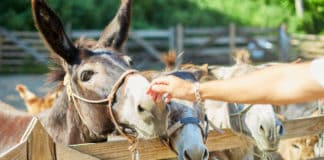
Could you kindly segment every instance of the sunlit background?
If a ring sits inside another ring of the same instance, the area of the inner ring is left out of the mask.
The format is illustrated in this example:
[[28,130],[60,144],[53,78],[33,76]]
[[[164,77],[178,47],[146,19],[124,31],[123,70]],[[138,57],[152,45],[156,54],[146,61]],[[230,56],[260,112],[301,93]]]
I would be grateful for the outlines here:
[[[254,62],[259,63],[271,61],[293,61],[297,58],[301,57],[309,60],[319,55],[323,55],[324,47],[321,34],[324,34],[324,0],[133,0],[132,13],[131,33],[126,48],[125,53],[132,57],[135,69],[144,70],[151,69],[160,70],[165,67],[158,56],[169,50],[175,50],[179,53],[184,52],[183,63],[218,65],[231,65],[231,56],[235,49],[248,49]],[[49,50],[44,45],[38,34],[34,25],[31,10],[31,2],[27,0],[1,0],[0,9],[0,99],[21,109],[26,109],[15,88],[18,83],[24,84],[39,95],[44,95],[51,86],[46,85],[45,81],[48,70],[49,58],[48,60]],[[113,18],[118,8],[120,0],[47,0],[48,4],[59,16],[68,34],[73,40],[82,37],[97,39],[103,29]]]

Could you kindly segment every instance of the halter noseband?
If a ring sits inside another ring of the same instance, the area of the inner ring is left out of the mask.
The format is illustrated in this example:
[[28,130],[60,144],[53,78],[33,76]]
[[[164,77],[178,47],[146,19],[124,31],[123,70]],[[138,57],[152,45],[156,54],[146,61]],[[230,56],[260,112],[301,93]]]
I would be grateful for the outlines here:
[[129,150],[134,153],[137,152],[137,145],[138,141],[137,140],[137,136],[135,136],[125,133],[121,128],[118,122],[117,121],[112,109],[112,107],[114,103],[114,99],[117,92],[119,88],[127,77],[128,76],[135,73],[139,73],[138,72],[137,70],[127,70],[122,74],[113,86],[112,89],[107,98],[98,100],[91,100],[80,96],[74,93],[72,89],[71,82],[71,77],[67,74],[64,78],[64,86],[66,86],[66,90],[68,95],[69,102],[72,98],[72,103],[73,103],[82,121],[86,124],[85,122],[86,122],[77,105],[76,104],[76,99],[89,103],[96,104],[104,103],[108,102],[108,111],[111,118],[117,130],[122,136],[126,137],[130,145]]
[[[239,125],[241,135],[243,132],[243,128],[242,115],[248,111],[250,110],[253,105],[254,104],[252,104],[248,105],[247,107],[245,107],[241,110],[235,113],[229,114],[230,117],[236,117],[236,115],[239,119]],[[235,106],[237,106],[240,104],[234,103]]]
[[[161,142],[162,140],[163,144],[170,148],[170,149],[176,153],[177,153],[170,142],[170,136],[171,136],[178,130],[188,124],[192,124],[197,125],[200,129],[203,136],[204,143],[206,144],[208,136],[209,124],[207,114],[204,115],[204,120],[206,124],[204,127],[204,124],[199,118],[195,117],[186,117],[182,118],[168,128],[166,134],[161,137]],[[166,104],[169,105],[171,104]]]

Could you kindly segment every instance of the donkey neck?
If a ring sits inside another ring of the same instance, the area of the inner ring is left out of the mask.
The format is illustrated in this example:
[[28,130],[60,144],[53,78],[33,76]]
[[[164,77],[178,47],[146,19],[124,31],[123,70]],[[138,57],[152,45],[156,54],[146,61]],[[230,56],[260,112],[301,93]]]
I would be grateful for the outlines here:
[[99,138],[94,136],[90,131],[86,125],[82,123],[82,121],[74,105],[68,100],[66,91],[64,90],[61,95],[57,99],[54,104],[52,108],[37,115],[37,116],[44,127],[53,139],[56,142],[64,144],[75,144],[89,142],[95,142],[94,138],[95,139],[99,139],[103,141],[105,140],[105,137],[101,137]]

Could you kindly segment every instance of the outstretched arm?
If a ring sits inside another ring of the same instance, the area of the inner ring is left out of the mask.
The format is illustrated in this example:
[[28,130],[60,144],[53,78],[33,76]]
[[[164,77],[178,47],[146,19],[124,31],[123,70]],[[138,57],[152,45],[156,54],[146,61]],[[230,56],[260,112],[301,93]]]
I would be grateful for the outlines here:
[[[249,104],[253,104],[257,103],[262,104],[266,103],[273,104],[284,104],[302,102],[314,100],[324,97],[324,86],[321,86],[319,82],[314,79],[310,67],[311,63],[303,63],[299,64],[288,64],[271,67],[257,71],[242,77],[225,80],[218,80],[202,83],[200,86],[200,92],[202,99],[209,99]],[[168,93],[168,101],[171,97],[176,98],[191,100],[191,101],[195,100],[194,91],[194,86],[193,84],[172,76],[168,76],[153,81],[148,93],[156,100],[160,100],[162,94]]]

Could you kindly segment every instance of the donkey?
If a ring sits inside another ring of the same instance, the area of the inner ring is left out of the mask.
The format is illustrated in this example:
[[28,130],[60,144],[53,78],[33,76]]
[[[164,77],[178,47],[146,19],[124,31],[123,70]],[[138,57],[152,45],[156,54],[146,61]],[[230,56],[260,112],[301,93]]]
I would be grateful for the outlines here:
[[[122,48],[127,39],[131,16],[131,0],[122,0],[121,5],[115,17],[112,21],[106,28],[97,42],[96,45],[91,48],[76,47],[68,37],[64,30],[61,22],[59,18],[50,8],[44,0],[32,0],[32,8],[34,21],[42,37],[54,54],[61,58],[60,64],[64,71],[64,87],[61,94],[57,97],[52,108],[37,115],[37,117],[55,142],[63,144],[76,144],[81,143],[106,141],[107,135],[120,127],[135,129],[138,134],[145,138],[154,137],[165,133],[167,125],[168,110],[160,104],[155,104],[145,93],[146,88],[149,86],[149,82],[142,76],[138,73],[129,71],[130,67],[121,55]],[[0,132],[0,137],[10,137],[11,132]],[[12,117],[11,113],[1,114],[1,118]],[[108,115],[107,103],[111,106],[113,113]],[[24,126],[15,126],[14,130],[24,129]],[[0,150],[6,148],[0,140]],[[114,125],[113,121],[115,117],[119,126]]]
[[[168,126],[167,134],[160,137],[163,143],[168,146],[171,150],[177,154],[179,160],[207,160],[209,156],[209,152],[205,145],[208,133],[208,122],[206,121],[205,112],[200,104],[178,99],[172,99],[170,103],[166,104],[167,108],[171,111],[168,120],[169,128]],[[166,66],[165,71],[158,71],[154,70],[144,71],[140,72],[148,79],[151,80],[158,77],[165,75],[173,75],[186,80],[193,82],[197,82],[197,77],[198,79],[203,76],[200,72],[204,71],[200,66],[190,65],[182,65],[180,69],[178,69],[173,65],[168,64],[175,64],[176,60],[176,53],[172,51],[162,55],[161,59]],[[189,66],[184,69],[182,68],[185,66]]]
[[13,107],[1,101],[0,102],[0,122],[1,120],[0,127],[0,138],[1,136],[0,145],[0,155],[5,151],[9,149],[20,142],[21,138],[23,135],[33,117],[29,115],[22,111],[18,111]]
[[[165,66],[165,68],[163,72],[170,72],[178,70],[183,71],[191,72],[195,77],[196,79],[201,80],[206,79],[208,75],[208,64],[199,65],[191,64],[192,63],[181,64],[176,62],[180,59],[178,58],[180,58],[175,51],[172,50],[165,53],[164,53],[160,56],[160,60],[162,61]],[[161,71],[157,70],[144,70],[146,71],[141,71],[142,75],[146,77],[149,81],[151,81],[161,75]],[[182,56],[183,56],[183,54],[179,55]]]
[[53,106],[53,103],[60,93],[60,91],[58,90],[47,93],[45,96],[41,97],[36,96],[36,94],[29,90],[26,86],[22,84],[18,84],[17,86],[16,84],[16,89],[20,96],[24,102],[27,108],[28,113],[35,115]]
[[[283,133],[283,127],[281,122],[276,115],[273,109],[273,106],[268,104],[245,105],[239,104],[235,104],[223,102],[219,102],[210,100],[205,100],[205,106],[208,116],[213,123],[217,126],[223,128],[230,128],[243,137],[246,141],[248,145],[241,147],[244,149],[241,151],[235,151],[229,152],[231,159],[253,159],[253,142],[249,139],[254,139],[255,143],[259,150],[269,156],[268,152],[273,152],[277,150],[279,143],[280,137]],[[249,57],[248,52],[240,51],[236,57],[236,64],[231,67],[223,67],[218,70],[213,72],[218,74],[216,75],[217,79],[226,79],[243,75],[256,70],[253,66],[249,64]]]
[[[178,156],[178,160],[207,160],[209,157],[209,153],[207,148],[205,145],[207,139],[208,133],[208,124],[206,116],[202,107],[199,103],[195,103],[183,100],[176,99],[172,99],[168,106],[171,112],[169,118],[169,127],[167,133],[167,137],[161,137],[162,141],[172,149]],[[169,75],[173,75],[186,80],[193,82],[197,82],[194,74],[189,72],[183,71],[175,71],[168,74]]]

